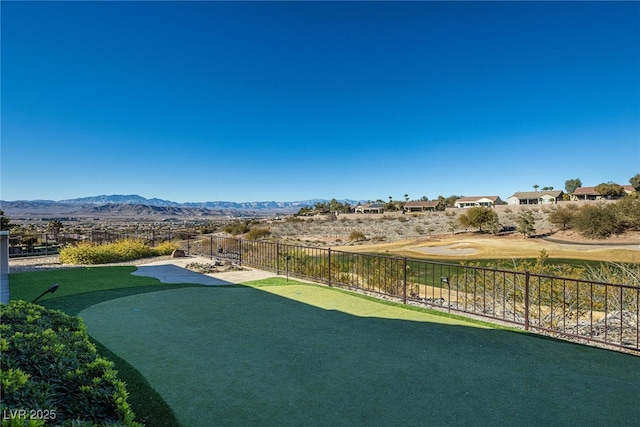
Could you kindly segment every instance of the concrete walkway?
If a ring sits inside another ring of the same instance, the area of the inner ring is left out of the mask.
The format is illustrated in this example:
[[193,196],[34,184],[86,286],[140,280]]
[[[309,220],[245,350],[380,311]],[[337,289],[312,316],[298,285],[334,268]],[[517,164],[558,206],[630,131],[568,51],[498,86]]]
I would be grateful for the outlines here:
[[174,258],[137,266],[137,270],[131,274],[135,275],[156,278],[163,283],[185,283],[215,286],[237,284],[249,281],[263,279],[277,276],[275,273],[244,267],[247,270],[218,273],[204,274],[188,270],[185,266],[191,263],[209,264],[213,261],[207,258],[190,256],[182,258]]

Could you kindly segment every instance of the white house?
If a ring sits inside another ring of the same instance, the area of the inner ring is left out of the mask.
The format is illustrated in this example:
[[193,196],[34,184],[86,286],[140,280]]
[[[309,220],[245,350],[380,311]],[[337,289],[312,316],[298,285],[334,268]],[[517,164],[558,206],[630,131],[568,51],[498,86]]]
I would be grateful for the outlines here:
[[462,197],[458,199],[454,202],[454,206],[457,208],[482,207],[489,207],[491,208],[498,204],[502,204],[502,201],[499,196],[473,196],[471,197]]
[[360,205],[355,208],[355,213],[384,213],[384,203],[368,203],[364,205]]

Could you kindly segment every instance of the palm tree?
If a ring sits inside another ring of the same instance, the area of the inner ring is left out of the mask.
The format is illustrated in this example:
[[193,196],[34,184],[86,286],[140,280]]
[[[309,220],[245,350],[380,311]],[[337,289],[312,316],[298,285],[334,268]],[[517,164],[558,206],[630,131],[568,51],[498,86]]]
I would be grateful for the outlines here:
[[533,187],[536,192],[537,190],[539,187],[540,186],[536,184],[534,185],[533,186]]

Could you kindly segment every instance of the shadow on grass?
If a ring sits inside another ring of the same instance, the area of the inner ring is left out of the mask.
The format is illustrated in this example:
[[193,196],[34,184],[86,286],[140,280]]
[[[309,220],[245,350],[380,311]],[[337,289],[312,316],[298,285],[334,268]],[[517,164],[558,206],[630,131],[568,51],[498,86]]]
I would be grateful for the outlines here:
[[[106,301],[143,293],[197,286],[181,284],[161,284],[155,279],[131,276],[131,272],[135,271],[136,267],[88,267],[13,274],[10,277],[12,299],[32,300],[54,282],[61,285],[57,293],[49,294],[37,302],[48,308],[61,310],[71,315],[77,315],[81,311],[93,305]],[[136,415],[136,420],[150,426],[175,427],[179,423],[171,408],[164,400],[149,384],[142,374],[125,360],[114,353],[94,338],[90,336],[102,356],[113,362],[119,376],[127,385],[127,389],[130,393],[128,401]]]
[[[302,284],[289,284],[285,298],[271,285],[269,292],[248,286],[218,287],[185,287],[143,294],[135,294],[91,306],[82,312],[91,334],[141,372],[153,388],[169,403],[181,425],[552,425],[633,425],[640,415],[636,401],[640,391],[640,358],[623,354],[515,332],[454,324],[396,318],[367,317],[350,314],[344,304],[344,298],[363,299],[326,289]],[[295,301],[313,287],[324,308]],[[374,313],[378,308],[375,301],[367,301]]]

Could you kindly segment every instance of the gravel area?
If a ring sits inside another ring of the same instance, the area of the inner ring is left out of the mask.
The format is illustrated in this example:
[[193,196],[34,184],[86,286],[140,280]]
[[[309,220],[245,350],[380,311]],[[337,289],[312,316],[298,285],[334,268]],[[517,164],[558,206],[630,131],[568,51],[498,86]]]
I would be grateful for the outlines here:
[[[9,273],[14,273],[40,271],[62,268],[94,267],[99,265],[70,265],[60,263],[58,255],[51,255],[47,256],[9,258]],[[104,266],[132,266],[141,265],[164,260],[171,259],[171,256],[162,256],[158,257],[147,258],[119,263],[101,264]]]

